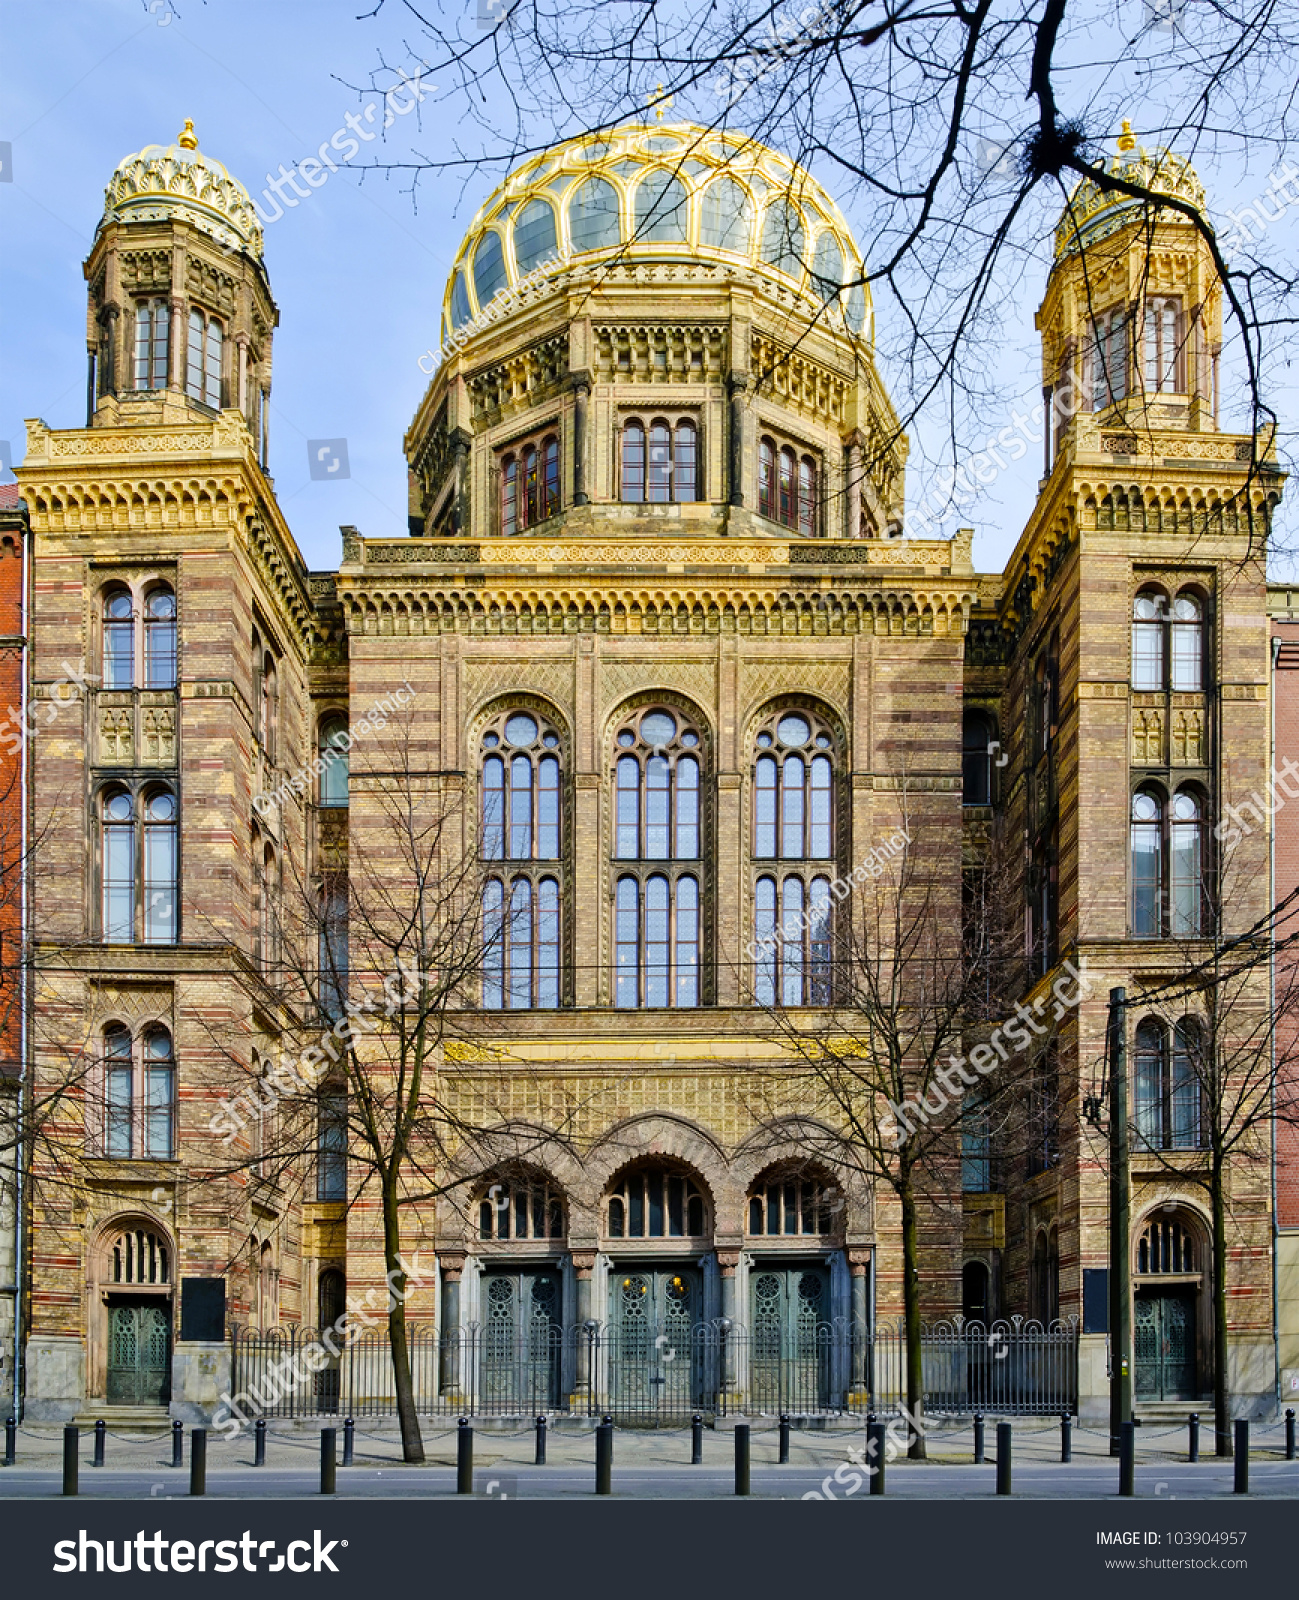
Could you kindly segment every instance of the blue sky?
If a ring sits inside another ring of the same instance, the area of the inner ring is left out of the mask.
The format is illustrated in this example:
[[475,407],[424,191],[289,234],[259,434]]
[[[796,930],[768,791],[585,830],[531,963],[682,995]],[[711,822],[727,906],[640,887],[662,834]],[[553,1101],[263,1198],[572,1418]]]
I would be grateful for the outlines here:
[[[39,416],[53,426],[79,426],[85,419],[85,285],[80,271],[102,209],[103,188],[120,158],[150,143],[171,143],[187,116],[193,119],[202,146],[259,198],[269,176],[311,155],[374,95],[356,93],[383,59],[406,61],[405,43],[420,44],[408,12],[389,9],[366,21],[356,0],[9,0],[0,11],[5,67],[0,139],[12,142],[12,181],[0,187],[5,246],[0,304],[0,435],[22,459],[25,416]],[[341,523],[378,536],[406,532],[406,490],[401,438],[429,381],[418,359],[437,342],[442,291],[463,230],[501,175],[497,167],[464,177],[421,175],[416,206],[408,176],[343,169],[266,229],[266,260],[282,321],[275,338],[270,463],[280,503],[310,566],[323,569],[339,561]],[[975,563],[998,569],[1010,551],[1036,494],[1041,455],[1032,451],[993,483],[981,503],[945,521],[976,526]],[[1023,312],[1009,319],[996,380],[1010,402],[1031,405],[1039,384],[1033,317],[1045,279],[1047,256],[1041,251],[1016,286]],[[434,92],[386,132],[388,160],[441,155],[463,130],[461,107]],[[308,478],[307,439],[346,438],[351,478],[321,482]],[[1207,186],[1249,196],[1265,188],[1266,173],[1216,175],[1200,167]],[[1292,261],[1296,209],[1278,223],[1268,245]],[[917,504],[925,488],[923,468],[908,473],[908,502]],[[844,208],[861,238],[870,237],[870,219]],[[1282,367],[1280,403],[1296,400]]]

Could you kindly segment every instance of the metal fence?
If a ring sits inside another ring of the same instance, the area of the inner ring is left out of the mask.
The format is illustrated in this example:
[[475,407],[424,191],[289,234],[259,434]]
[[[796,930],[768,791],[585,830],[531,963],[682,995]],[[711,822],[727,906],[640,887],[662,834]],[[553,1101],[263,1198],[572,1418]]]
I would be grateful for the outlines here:
[[[444,1336],[429,1324],[411,1324],[407,1335],[416,1407],[424,1415],[598,1416],[608,1412],[624,1425],[677,1425],[697,1411],[710,1416],[895,1414],[905,1400],[905,1338],[900,1324],[877,1324],[872,1330],[840,1322],[750,1330],[716,1321],[666,1329],[589,1324],[573,1329],[546,1322],[524,1329],[471,1326]],[[1044,1326],[1017,1318],[988,1325],[958,1320],[925,1326],[921,1341],[926,1411],[933,1414],[1043,1415],[1077,1410],[1077,1322]],[[395,1394],[387,1329],[341,1334],[291,1326],[267,1332],[234,1328],[232,1399],[244,1416],[303,1417],[346,1414],[358,1418],[396,1415]]]

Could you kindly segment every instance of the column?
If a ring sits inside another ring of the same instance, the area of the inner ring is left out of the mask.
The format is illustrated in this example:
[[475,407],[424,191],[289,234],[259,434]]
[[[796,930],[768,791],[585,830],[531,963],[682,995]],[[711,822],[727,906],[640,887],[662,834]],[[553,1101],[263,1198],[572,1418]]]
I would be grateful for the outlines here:
[[576,1280],[576,1315],[574,1321],[574,1335],[576,1342],[576,1396],[590,1396],[592,1375],[590,1368],[591,1342],[586,1325],[592,1320],[592,1277],[596,1253],[573,1251],[572,1258]]
[[442,1323],[440,1331],[440,1390],[443,1395],[453,1395],[459,1393],[461,1386],[461,1284],[465,1263],[465,1255],[439,1255],[443,1275],[442,1300]]
[[581,506],[589,503],[589,497],[586,491],[585,463],[590,385],[586,373],[574,374],[573,477],[573,506]]
[[848,445],[847,454],[847,468],[845,538],[858,539],[862,536],[861,481],[862,473],[862,447],[860,434],[854,433]]
[[737,1344],[740,1333],[736,1311],[736,1273],[739,1261],[739,1250],[718,1250],[716,1254],[720,1275],[721,1303],[721,1316],[729,1325],[725,1339],[725,1362],[721,1377],[722,1390],[729,1396],[736,1392]]
[[101,372],[101,393],[118,395],[118,374],[121,358],[117,343],[119,309],[111,304],[106,306],[102,316],[105,334],[106,371]]
[[863,1248],[848,1248],[847,1255],[851,1275],[850,1294],[851,1351],[849,1387],[851,1393],[865,1395],[869,1389],[868,1356],[868,1274],[870,1269],[871,1251]]
[[236,335],[237,359],[237,406],[247,422],[248,416],[248,350],[249,338],[245,331]]
[[469,530],[470,520],[470,502],[468,460],[470,436],[461,429],[455,429],[452,435],[452,443],[454,454],[454,509],[452,519],[452,531],[461,535]]
[[182,297],[172,296],[169,301],[169,388],[178,393],[183,393],[185,385],[185,366],[188,336],[186,301]]
[[740,507],[744,505],[743,481],[744,459],[744,433],[745,395],[747,387],[747,379],[741,376],[732,376],[730,383],[729,491],[728,496],[730,506]]

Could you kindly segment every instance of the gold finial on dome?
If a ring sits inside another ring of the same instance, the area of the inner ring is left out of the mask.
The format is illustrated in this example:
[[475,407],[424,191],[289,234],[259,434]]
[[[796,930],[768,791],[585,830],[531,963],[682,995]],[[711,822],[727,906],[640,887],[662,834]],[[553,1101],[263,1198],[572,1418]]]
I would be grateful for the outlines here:
[[655,109],[656,120],[662,122],[664,114],[664,109],[670,107],[674,104],[674,96],[666,95],[663,86],[660,82],[656,87],[656,92],[647,97],[649,105]]
[[176,143],[182,148],[188,150],[197,150],[199,142],[194,132],[193,119],[186,119],[182,130],[177,137]]
[[1126,152],[1135,148],[1137,142],[1132,130],[1130,119],[1124,118],[1121,125],[1121,133],[1117,140],[1117,149],[1121,152]]

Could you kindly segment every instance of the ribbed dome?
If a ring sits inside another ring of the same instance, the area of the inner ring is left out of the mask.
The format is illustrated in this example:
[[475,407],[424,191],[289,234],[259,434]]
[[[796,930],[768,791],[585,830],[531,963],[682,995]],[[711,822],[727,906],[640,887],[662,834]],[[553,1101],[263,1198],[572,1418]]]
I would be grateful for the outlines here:
[[840,292],[843,282],[861,275],[860,253],[840,211],[818,183],[784,156],[742,137],[715,133],[694,124],[648,124],[619,128],[601,137],[577,137],[533,158],[506,179],[480,209],[466,235],[444,295],[443,336],[472,322],[497,294],[517,284],[552,258],[565,267],[584,260],[616,262],[695,261],[738,265],[806,295],[813,311],[837,295],[850,329],[870,336],[870,299],[863,286]]
[[[1105,164],[1105,171],[1156,191],[1176,197],[1204,210],[1206,203],[1205,189],[1188,160],[1167,149],[1147,149],[1136,144],[1128,122],[1124,121],[1117,154]],[[1057,259],[1083,246],[1089,246],[1131,221],[1142,210],[1142,201],[1104,191],[1090,178],[1079,181],[1055,231],[1055,255]]]
[[192,122],[188,120],[176,142],[168,146],[152,145],[120,161],[105,191],[105,210],[99,227],[113,220],[157,220],[174,216],[192,223],[225,247],[243,248],[260,258],[264,239],[248,192],[219,162],[199,152]]

